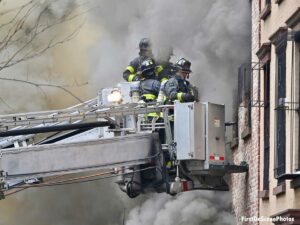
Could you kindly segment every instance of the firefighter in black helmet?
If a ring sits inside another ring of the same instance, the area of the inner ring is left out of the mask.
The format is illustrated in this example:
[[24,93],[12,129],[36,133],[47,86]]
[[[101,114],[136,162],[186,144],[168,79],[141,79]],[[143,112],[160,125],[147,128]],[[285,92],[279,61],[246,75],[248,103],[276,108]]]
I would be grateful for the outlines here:
[[140,79],[140,85],[141,97],[144,102],[155,102],[158,95],[160,87],[160,83],[156,78],[156,72],[155,74],[156,65],[153,59],[150,58],[143,61],[140,68],[141,72]]
[[140,74],[140,69],[142,62],[149,58],[152,58],[153,56],[151,47],[151,43],[149,38],[142,38],[139,44],[139,50],[140,48],[139,55],[139,56],[132,60],[126,68],[124,72],[123,73],[123,77],[126,81],[130,82],[134,81],[138,81],[141,79]]
[[178,100],[181,102],[192,102],[196,100],[196,99],[193,93],[193,88],[191,84],[185,79],[189,79],[189,75],[192,71],[190,70],[191,64],[192,63],[184,58],[180,58],[175,64],[176,73],[165,83],[164,87],[164,91],[166,96],[168,100],[172,102],[176,100]]

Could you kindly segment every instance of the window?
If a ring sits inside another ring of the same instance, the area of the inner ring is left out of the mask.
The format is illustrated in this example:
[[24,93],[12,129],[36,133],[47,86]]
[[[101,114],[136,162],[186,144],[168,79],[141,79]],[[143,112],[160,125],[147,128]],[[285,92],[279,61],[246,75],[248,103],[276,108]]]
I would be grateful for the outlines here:
[[239,113],[238,107],[234,107],[235,111],[234,109],[233,116],[233,121],[236,123],[233,125],[232,132],[232,136],[233,138],[237,138],[237,140],[239,136],[238,125],[238,111]]
[[[297,71],[299,79],[299,97],[298,101],[300,102],[300,31],[299,31],[295,33],[295,42],[296,48],[295,53],[299,56],[297,57],[298,63],[298,71]],[[297,171],[300,171],[300,105],[299,103],[298,116],[299,125],[298,136],[298,166]]]
[[265,65],[263,66],[264,80],[264,161],[263,182],[263,190],[269,190],[269,169],[270,161],[269,163],[270,155],[270,61],[267,61]]
[[238,76],[238,94],[239,104],[242,104],[243,102],[243,105],[247,104],[249,99],[250,99],[250,84],[251,86],[250,79],[250,68],[249,64],[245,64],[247,63],[243,64],[239,67]]
[[275,106],[275,152],[274,175],[277,180],[278,178],[278,184],[285,180],[283,175],[286,173],[286,111],[285,107],[286,95],[286,57],[287,35],[287,27],[280,27],[275,33],[271,35],[270,40],[272,44],[274,44],[276,52],[276,80],[275,85],[276,89]]
[[232,133],[231,148],[232,149],[236,148],[238,146],[239,134],[238,128],[239,120],[238,114],[239,112],[239,104],[238,93],[236,89],[234,90],[233,103],[233,107],[232,120],[234,123],[234,125],[232,127]]
[[[265,191],[269,191],[269,178],[270,156],[270,73],[271,51],[271,43],[264,43],[262,45],[257,53],[259,60],[259,68],[263,75],[263,100],[261,103],[259,96],[257,97],[258,101],[257,104],[253,103],[254,106],[263,107],[264,109],[263,117],[264,127],[263,132],[264,130],[263,142],[264,140],[263,157],[263,190],[261,193],[261,197],[267,200],[268,196]],[[258,91],[258,95],[261,93]],[[260,82],[260,76],[259,79]]]
[[251,64],[247,63],[243,64],[239,67],[239,76],[238,81],[239,85],[238,88],[238,92],[239,106],[247,109],[246,112],[246,126],[244,130],[242,131],[241,136],[242,139],[246,139],[246,138],[250,137],[251,133],[251,82]]
[[286,120],[286,114],[285,109],[283,105],[284,100],[286,96],[286,39],[285,43],[281,43],[277,46],[276,50],[277,58],[277,93],[276,124],[277,124],[276,131],[276,165],[275,167],[276,177],[285,174],[286,148],[286,130],[285,126]]
[[[297,25],[298,27],[300,23],[300,7],[298,7],[294,12],[286,21],[287,27],[291,29],[290,33],[290,37],[292,41],[292,69],[292,75],[294,75],[296,79],[299,79],[298,84],[298,92],[298,100],[296,96],[295,101],[295,107],[293,108],[297,109],[298,113],[298,121],[299,119],[298,125],[300,125],[300,103],[299,105],[300,99],[300,33],[299,26],[297,29]],[[297,170],[300,171],[300,131],[298,127],[298,134],[296,134],[298,137],[298,151],[296,150],[298,154],[298,156],[295,162],[298,163]]]

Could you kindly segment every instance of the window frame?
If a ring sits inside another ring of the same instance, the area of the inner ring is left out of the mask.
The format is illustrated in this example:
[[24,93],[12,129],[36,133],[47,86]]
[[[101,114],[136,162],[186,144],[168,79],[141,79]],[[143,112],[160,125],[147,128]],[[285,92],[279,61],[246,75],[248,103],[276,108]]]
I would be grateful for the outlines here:
[[275,114],[276,122],[276,129],[275,138],[276,142],[275,149],[275,167],[274,165],[275,178],[278,178],[286,173],[286,112],[284,106],[280,105],[283,102],[282,99],[286,98],[286,56],[287,38],[283,37],[277,41],[276,46],[276,104],[276,116]]
[[[249,63],[244,63],[239,67],[238,86],[238,104],[242,107],[247,108],[247,126],[248,130],[250,130],[252,125],[251,122],[251,106],[252,102],[251,95],[251,86],[252,82],[251,77],[252,79],[251,68],[251,64]],[[242,138],[247,138],[245,137],[244,137],[242,134]],[[248,131],[246,136],[248,137]]]
[[263,190],[269,190],[269,176],[270,156],[270,112],[271,114],[270,105],[270,76],[270,60],[269,60],[264,64],[263,68],[264,74],[264,160],[263,181]]

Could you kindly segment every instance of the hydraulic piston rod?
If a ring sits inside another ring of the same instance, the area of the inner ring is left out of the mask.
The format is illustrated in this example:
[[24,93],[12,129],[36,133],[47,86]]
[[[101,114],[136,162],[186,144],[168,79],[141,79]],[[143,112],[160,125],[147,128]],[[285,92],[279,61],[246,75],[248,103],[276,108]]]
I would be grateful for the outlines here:
[[53,132],[70,130],[81,129],[89,129],[93,128],[98,127],[112,126],[112,123],[108,121],[99,121],[97,122],[84,123],[68,124],[60,125],[43,127],[29,128],[25,129],[11,130],[3,132],[0,132],[0,137],[4,137],[21,135],[34,134],[40,133],[44,133]]

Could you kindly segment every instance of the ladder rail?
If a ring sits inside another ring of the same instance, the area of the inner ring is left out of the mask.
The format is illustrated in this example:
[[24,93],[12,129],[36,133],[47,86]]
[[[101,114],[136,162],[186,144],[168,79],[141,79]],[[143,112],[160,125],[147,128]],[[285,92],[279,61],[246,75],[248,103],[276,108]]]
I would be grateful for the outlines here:
[[121,116],[134,115],[145,114],[153,112],[159,113],[163,111],[163,107],[164,108],[173,106],[167,105],[145,105],[145,107],[140,107],[136,104],[132,105],[122,105],[122,107],[99,107],[80,112],[81,111],[74,111],[67,113],[61,114],[59,113],[51,114],[51,116],[45,114],[50,111],[25,114],[18,114],[18,116],[15,114],[8,116],[4,119],[0,117],[0,131],[11,129],[17,126],[29,126],[41,124],[56,123],[56,122],[69,121],[71,122],[77,120],[96,120],[102,118],[104,119],[110,117]]

